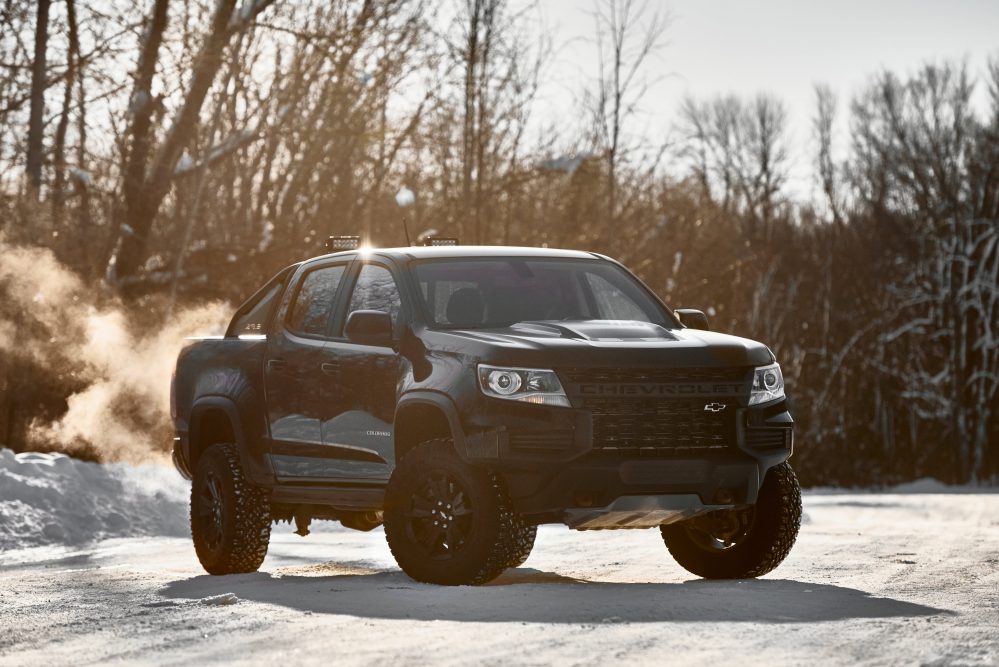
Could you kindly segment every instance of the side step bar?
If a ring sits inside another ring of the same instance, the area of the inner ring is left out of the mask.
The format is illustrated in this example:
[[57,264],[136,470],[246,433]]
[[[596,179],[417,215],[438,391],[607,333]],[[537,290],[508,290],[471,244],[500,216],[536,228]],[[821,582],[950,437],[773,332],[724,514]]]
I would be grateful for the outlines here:
[[297,485],[278,485],[271,491],[271,501],[275,503],[290,504],[327,505],[337,509],[355,511],[377,511],[383,509],[385,492],[384,487],[343,487],[320,485],[301,486]]

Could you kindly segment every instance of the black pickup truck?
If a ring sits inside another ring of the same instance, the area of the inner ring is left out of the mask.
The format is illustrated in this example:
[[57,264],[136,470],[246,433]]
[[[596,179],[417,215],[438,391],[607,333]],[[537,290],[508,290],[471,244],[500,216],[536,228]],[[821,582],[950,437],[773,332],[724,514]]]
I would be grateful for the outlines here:
[[782,371],[764,344],[710,331],[700,310],[672,310],[621,264],[595,253],[551,249],[461,246],[350,250],[317,257],[283,269],[237,310],[224,337],[192,340],[179,355],[172,393],[175,465],[192,481],[191,532],[200,563],[212,574],[254,571],[262,565],[273,521],[293,521],[303,535],[313,519],[335,520],[364,531],[382,525],[399,567],[416,580],[449,585],[484,583],[527,560],[539,523],[563,523],[574,529],[659,528],[669,552],[688,571],[707,578],[751,578],[771,571],[786,557],[798,533],[801,510],[799,485],[787,461],[792,451],[792,420],[786,408]]

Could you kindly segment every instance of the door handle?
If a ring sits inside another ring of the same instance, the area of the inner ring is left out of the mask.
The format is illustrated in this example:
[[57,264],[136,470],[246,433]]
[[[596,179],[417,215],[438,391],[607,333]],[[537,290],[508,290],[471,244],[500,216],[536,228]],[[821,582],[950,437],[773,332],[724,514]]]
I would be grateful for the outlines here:
[[267,364],[269,369],[276,371],[281,371],[287,369],[287,362],[283,359],[278,358],[268,360]]
[[334,375],[338,373],[340,369],[339,364],[335,362],[325,362],[320,365],[322,372],[328,375]]

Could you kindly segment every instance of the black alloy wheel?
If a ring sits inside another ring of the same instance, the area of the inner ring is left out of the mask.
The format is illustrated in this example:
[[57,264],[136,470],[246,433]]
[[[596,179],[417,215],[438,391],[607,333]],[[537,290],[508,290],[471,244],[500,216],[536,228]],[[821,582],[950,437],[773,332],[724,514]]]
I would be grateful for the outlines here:
[[197,516],[192,519],[199,522],[205,545],[210,550],[218,550],[222,544],[224,528],[223,492],[221,482],[213,471],[209,471],[201,481],[197,490],[199,502],[195,505]]
[[437,439],[422,443],[407,453],[394,469],[386,490],[384,525],[387,542],[398,564],[415,581],[445,585],[475,585],[485,583],[498,576],[521,556],[516,537],[522,520],[514,513],[500,478],[492,471],[465,463],[457,454],[450,439]]
[[410,502],[405,510],[407,536],[415,544],[421,545],[426,551],[427,557],[436,560],[447,560],[453,558],[466,544],[472,529],[473,510],[463,486],[444,470],[438,470],[428,478],[422,487],[411,494]]
[[690,540],[694,542],[707,551],[722,551],[733,548],[744,541],[751,532],[755,516],[754,507],[747,507],[733,510],[720,510],[691,520],[685,521],[682,525]]

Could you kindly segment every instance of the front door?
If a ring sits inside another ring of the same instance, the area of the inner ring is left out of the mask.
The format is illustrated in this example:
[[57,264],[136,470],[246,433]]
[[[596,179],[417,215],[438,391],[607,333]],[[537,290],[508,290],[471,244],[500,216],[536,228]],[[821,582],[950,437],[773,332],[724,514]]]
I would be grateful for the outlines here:
[[[322,435],[327,446],[340,452],[343,477],[353,480],[386,481],[394,465],[394,448],[393,425],[397,388],[401,372],[401,356],[391,348],[356,344],[338,336],[324,348],[328,363],[336,366],[336,376],[323,378],[322,392],[323,400]],[[387,312],[392,316],[394,328],[398,333],[403,305],[397,284],[390,270],[385,265],[369,262],[361,265],[346,309],[336,328],[341,331],[351,312],[358,310],[377,310]]]
[[267,409],[271,440],[271,461],[278,479],[295,480],[321,479],[327,476],[321,426],[322,401],[321,390],[325,359],[324,350],[330,338],[330,327],[340,285],[348,267],[347,262],[310,268],[298,280],[290,299],[279,313],[269,335],[264,371]]

